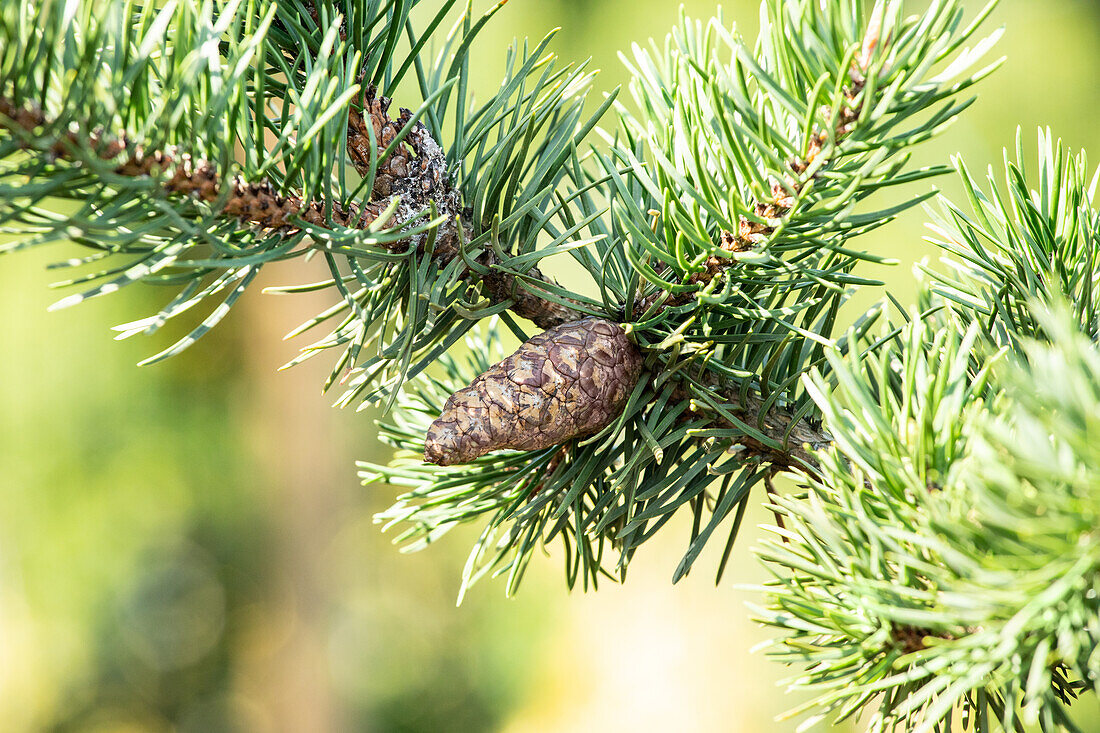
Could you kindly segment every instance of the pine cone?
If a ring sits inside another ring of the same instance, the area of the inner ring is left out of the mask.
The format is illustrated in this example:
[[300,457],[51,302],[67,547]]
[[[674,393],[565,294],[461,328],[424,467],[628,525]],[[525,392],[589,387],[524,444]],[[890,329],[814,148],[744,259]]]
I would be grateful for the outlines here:
[[587,318],[553,327],[529,339],[514,354],[494,366],[447,400],[442,415],[428,428],[424,460],[440,465],[466,463],[497,449],[537,450],[560,444],[575,437],[592,434],[606,427],[620,415],[640,375],[642,356],[619,325],[600,318]]

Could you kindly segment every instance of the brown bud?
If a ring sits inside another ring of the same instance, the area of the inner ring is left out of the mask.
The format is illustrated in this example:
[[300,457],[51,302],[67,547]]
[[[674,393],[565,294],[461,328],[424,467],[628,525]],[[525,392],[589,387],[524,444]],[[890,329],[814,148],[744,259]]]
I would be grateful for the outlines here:
[[618,324],[599,318],[587,318],[553,327],[529,339],[513,355],[495,365],[448,399],[441,416],[429,427],[425,447],[425,461],[442,465],[466,463],[497,449],[537,450],[560,444],[572,438],[595,433],[612,423],[622,412],[641,372],[641,355]]

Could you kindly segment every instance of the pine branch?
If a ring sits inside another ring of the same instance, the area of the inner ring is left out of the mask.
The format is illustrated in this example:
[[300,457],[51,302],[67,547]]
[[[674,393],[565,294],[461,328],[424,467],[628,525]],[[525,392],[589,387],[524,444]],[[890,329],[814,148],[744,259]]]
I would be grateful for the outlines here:
[[1096,689],[1095,587],[1100,583],[1100,557],[1091,538],[1096,528],[1098,455],[1087,437],[1095,420],[1100,361],[1095,343],[1081,333],[1067,303],[1030,305],[1050,342],[1024,341],[1018,352],[999,351],[975,321],[961,334],[947,310],[913,317],[891,349],[863,362],[835,361],[836,390],[815,377],[817,398],[836,437],[835,446],[821,456],[819,474],[803,477],[809,495],[772,498],[772,508],[783,518],[775,540],[766,542],[760,553],[775,576],[765,587],[769,607],[757,610],[762,621],[784,632],[771,646],[774,658],[807,669],[791,682],[814,692],[816,698],[793,713],[834,714],[839,721],[870,709],[871,730],[952,731],[957,719],[996,721],[1007,732],[1038,723],[1043,730],[1076,730],[1066,708],[1083,689]]
[[[404,108],[396,121],[387,116],[390,101],[368,88],[364,98],[367,117],[354,110],[350,113],[348,147],[357,166],[366,174],[373,160],[380,160],[370,201],[345,207],[338,201],[304,200],[300,193],[280,194],[271,180],[245,181],[240,175],[223,184],[214,165],[171,146],[154,151],[132,141],[126,132],[111,135],[99,130],[70,131],[48,148],[49,155],[79,163],[79,150],[89,151],[101,160],[115,163],[114,174],[121,176],[156,178],[166,193],[191,197],[219,207],[219,215],[262,229],[300,229],[303,223],[319,227],[338,226],[366,231],[389,225],[396,229],[412,229],[425,220],[422,211],[435,206],[441,222],[430,232],[435,235],[432,256],[445,266],[459,256],[471,227],[458,224],[460,196],[447,179],[444,153],[423,124],[416,123],[406,132],[412,113]],[[545,300],[525,289],[519,289],[512,275],[491,269],[481,274],[468,269],[466,278],[483,281],[493,303],[509,303],[510,310],[546,329],[581,317],[577,312]],[[17,106],[0,96],[0,126],[25,139],[27,148],[39,128],[54,125],[35,105]],[[409,237],[384,242],[380,245],[395,253],[414,247],[423,248],[430,234],[422,229]],[[379,145],[373,154],[363,149],[365,119],[369,119]],[[545,281],[538,269],[527,277]],[[392,144],[400,138],[411,150]],[[326,244],[314,242],[311,246],[326,250]],[[382,157],[393,146],[393,153]]]
[[[690,273],[685,284],[694,287],[674,293],[662,289],[637,300],[634,305],[634,313],[647,314],[657,304],[661,309],[679,307],[689,303],[716,280],[720,280],[727,269],[738,263],[733,254],[750,252],[766,244],[776,230],[775,222],[787,217],[800,199],[804,198],[816,181],[828,171],[829,155],[836,153],[835,145],[851,132],[859,118],[864,101],[860,96],[866,84],[865,75],[879,41],[882,28],[881,8],[872,18],[864,39],[861,53],[853,62],[849,74],[852,83],[843,87],[843,103],[834,110],[826,106],[821,112],[824,119],[836,119],[832,133],[815,129],[804,144],[805,154],[791,159],[787,163],[789,170],[782,183],[772,182],[770,200],[753,203],[753,219],[739,215],[737,232],[720,230],[718,246],[722,254],[709,256],[703,264],[703,269]],[[812,175],[799,180],[812,167]],[[663,265],[661,272],[673,270]]]
[[783,632],[771,645],[774,657],[805,668],[792,683],[815,692],[815,699],[795,712],[849,718],[875,707],[868,717],[873,730],[952,731],[959,719],[1021,732],[1025,724],[1047,730],[1078,731],[1067,709],[1083,690],[1100,691],[1096,624],[1100,563],[1096,541],[1100,458],[1093,435],[1100,410],[1100,353],[1097,348],[1095,255],[1100,237],[1094,199],[1096,177],[1086,172],[1083,156],[1070,157],[1043,131],[1039,132],[1039,189],[1029,189],[1022,157],[1005,165],[1006,182],[989,181],[993,194],[985,195],[956,161],[971,211],[944,200],[935,231],[952,273],[930,273],[911,319],[868,358],[829,356],[833,375],[808,379],[835,442],[820,454],[816,473],[802,476],[807,495],[772,498],[772,508],[783,518],[777,540],[766,542],[760,553],[774,575],[760,619]]
[[[782,219],[822,173],[828,170],[826,147],[830,141],[839,141],[851,131],[859,117],[863,100],[858,98],[866,83],[865,74],[880,40],[883,13],[880,9],[873,17],[863,40],[860,55],[852,61],[851,84],[843,89],[844,104],[834,113],[826,107],[823,117],[836,120],[831,134],[816,129],[807,141],[805,156],[789,161],[790,174],[783,185],[773,184],[771,202],[755,204],[755,220],[740,216],[738,233],[721,231],[719,248],[727,253],[748,252],[766,242],[774,227],[761,222]],[[829,437],[807,419],[772,406],[755,394],[744,395],[728,392],[719,398],[732,408],[733,421],[723,416],[712,423],[712,427],[736,429],[749,424],[758,435],[744,435],[732,443],[781,470],[796,467],[812,469],[814,462],[811,450],[829,445]],[[446,415],[449,423],[483,422],[488,429],[488,419],[472,417],[493,408],[493,400],[487,394],[477,395],[478,378],[472,385],[462,392],[465,411],[456,411],[449,400]],[[532,450],[546,446],[525,436],[538,426],[526,426],[519,420],[510,432],[494,424],[497,440],[481,439],[478,445]],[[690,288],[674,294],[665,289],[637,299],[634,304],[634,313],[647,313],[655,304],[661,310],[685,305],[694,299],[699,290]],[[738,261],[711,255],[706,261],[703,269],[690,275],[688,283],[704,289]],[[426,455],[432,463],[468,462],[490,450],[442,452],[429,433]],[[545,425],[545,434],[557,434],[556,443],[601,430],[607,422],[596,421],[577,429],[555,433],[556,428]],[[535,310],[553,304],[533,293],[526,295]],[[580,313],[573,311],[554,319],[554,326],[582,318]],[[631,343],[625,342],[617,348],[630,352],[630,360],[641,359]],[[807,172],[812,166],[813,174],[801,182],[792,177]],[[509,371],[508,363],[495,364],[492,371]],[[546,329],[545,319],[528,318]],[[471,425],[465,432],[476,433],[480,429]],[[689,399],[689,392],[683,391],[678,396]],[[500,274],[490,271],[485,279]],[[595,393],[597,387],[593,386],[585,391]],[[496,294],[498,300],[504,300],[504,294]],[[526,347],[509,359],[515,359]],[[459,462],[457,455],[467,456]]]
[[[339,300],[293,333],[334,323],[330,333],[302,349],[293,364],[337,348],[336,363],[324,387],[346,386],[338,404],[391,399],[479,320],[506,309],[548,327],[579,317],[572,297],[532,297],[562,287],[542,276],[529,250],[569,200],[558,201],[564,161],[595,122],[583,112],[583,96],[593,76],[580,67],[556,69],[545,40],[510,59],[506,80],[481,109],[469,108],[468,57],[473,40],[502,3],[477,18],[467,6],[434,59],[422,58],[429,36],[441,27],[457,0],[444,0],[421,36],[408,15],[416,0],[291,3],[263,0],[256,6],[226,0],[202,6],[133,7],[113,0],[95,10],[83,1],[73,14],[51,5],[38,17],[20,3],[0,9],[0,97],[16,109],[44,110],[36,134],[0,129],[0,227],[17,236],[0,253],[67,239],[93,249],[94,255],[66,260],[65,266],[92,269],[62,284],[101,283],[58,303],[66,306],[140,282],[178,285],[178,294],[155,315],[116,327],[121,338],[150,333],[220,294],[229,293],[191,333],[143,364],[178,354],[221,321],[265,263],[319,254],[333,275],[329,281],[272,290],[285,293],[330,289]],[[392,85],[415,73],[424,101],[391,120],[376,85]],[[39,204],[50,196],[76,201],[76,215],[59,215]],[[550,251],[574,247],[575,232],[554,233]],[[454,114],[458,137],[445,148],[444,119]],[[190,44],[215,54],[198,65]],[[461,132],[477,130],[474,146]]]
[[[113,174],[130,177],[146,176],[157,179],[166,193],[192,197],[210,204],[220,204],[220,215],[263,229],[294,228],[296,221],[325,227],[327,203],[319,200],[304,201],[298,194],[280,195],[270,180],[246,181],[238,175],[227,183],[221,181],[216,166],[201,158],[195,159],[173,146],[152,150],[132,141],[126,132],[110,135],[102,131],[70,131],[63,138],[50,145],[48,155],[79,163],[80,157],[89,152],[101,160],[115,163]],[[0,126],[27,139],[33,137],[39,128],[54,124],[36,106],[26,105],[18,108],[6,99],[0,97]],[[377,203],[367,203],[356,209],[345,209],[337,204],[332,211],[332,221],[344,227],[366,229],[377,221],[384,208]],[[388,249],[399,250],[408,246],[406,241],[387,243]]]
[[[817,451],[834,443],[800,378],[813,367],[826,368],[828,351],[870,348],[864,339],[882,311],[866,313],[841,339],[833,336],[837,311],[854,287],[875,282],[851,274],[857,262],[883,260],[847,246],[847,240],[889,220],[895,210],[854,215],[853,206],[886,186],[923,179],[944,169],[903,172],[907,148],[936,133],[967,105],[953,100],[922,120],[930,104],[949,99],[989,72],[989,68],[957,82],[953,77],[982,55],[992,41],[958,52],[979,22],[964,26],[956,3],[933,6],[923,16],[905,19],[898,3],[878,4],[869,27],[834,4],[764,2],[768,22],[755,53],[718,19],[704,26],[684,19],[665,47],[635,54],[633,89],[641,119],[618,106],[624,124],[608,155],[596,153],[592,170],[578,162],[569,167],[578,213],[592,235],[592,246],[569,251],[601,288],[591,314],[618,317],[645,364],[617,421],[591,433],[581,429],[558,434],[558,446],[522,441],[531,431],[518,422],[480,444],[534,449],[525,454],[469,454],[470,465],[420,469],[399,459],[393,467],[363,466],[365,482],[385,478],[413,488],[382,520],[409,528],[400,538],[433,538],[455,524],[487,516],[486,534],[473,552],[464,586],[486,573],[508,573],[511,592],[536,546],[562,536],[568,549],[569,581],[595,584],[601,575],[621,578],[633,553],[682,508],[695,514],[689,547],[673,578],[683,577],[723,521],[733,519],[724,557],[738,531],[750,490],[778,470],[819,471]],[[506,374],[517,355],[476,371],[454,364],[448,380],[426,387],[417,400],[397,405],[408,421],[382,427],[384,438],[416,455],[439,455],[422,434],[441,413],[454,424],[452,395],[462,395],[462,409],[488,414],[497,408],[497,396],[479,388],[480,375]],[[961,57],[940,75],[928,69],[957,51]],[[603,561],[605,545],[617,551],[614,569]],[[611,217],[600,216],[604,191],[611,201]],[[916,116],[912,129],[899,128]]]

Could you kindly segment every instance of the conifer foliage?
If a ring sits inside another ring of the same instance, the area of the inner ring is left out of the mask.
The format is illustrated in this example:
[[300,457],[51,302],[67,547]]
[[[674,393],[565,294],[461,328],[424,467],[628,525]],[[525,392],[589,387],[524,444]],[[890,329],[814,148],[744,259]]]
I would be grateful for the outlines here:
[[[924,271],[918,303],[839,322],[841,307],[887,260],[860,247],[860,236],[933,195],[925,181],[952,166],[912,167],[909,154],[965,111],[969,89],[999,64],[983,60],[999,34],[980,31],[993,4],[966,12],[956,0],[935,0],[916,13],[901,0],[763,0],[755,43],[724,18],[682,19],[665,40],[623,55],[633,79],[626,94],[587,99],[595,76],[582,64],[562,64],[548,49],[551,38],[510,46],[501,83],[476,95],[470,60],[484,26],[507,5],[441,0],[15,0],[0,9],[0,254],[70,240],[85,254],[65,261],[63,308],[137,283],[163,286],[167,301],[158,313],[115,327],[118,339],[156,332],[172,319],[192,319],[192,331],[144,362],[175,356],[222,321],[267,263],[312,259],[325,263],[328,279],[275,289],[278,293],[329,292],[333,305],[292,332],[316,334],[291,364],[327,353],[335,364],[325,385],[340,406],[382,406],[378,435],[397,450],[387,465],[360,464],[362,479],[406,491],[379,519],[413,550],[468,522],[483,528],[463,576],[462,592],[484,575],[504,575],[513,592],[534,554],[548,545],[564,558],[568,585],[624,579],[633,553],[679,512],[691,516],[691,537],[672,577],[683,578],[708,542],[720,543],[719,579],[750,501],[766,502],[779,520],[759,552],[773,574],[756,613],[778,632],[771,651],[800,672],[792,684],[815,691],[809,718],[865,715],[874,731],[1073,730],[1067,704],[1099,683],[1100,370],[1097,309],[1100,219],[1093,205],[1097,178],[1042,132],[1034,176],[1020,153],[984,191],[960,159],[953,162],[968,199],[933,206],[933,231],[950,267]],[[775,493],[778,473],[796,478],[794,493]],[[900,189],[902,204],[881,204],[883,189]],[[547,275],[570,261],[568,285]]]

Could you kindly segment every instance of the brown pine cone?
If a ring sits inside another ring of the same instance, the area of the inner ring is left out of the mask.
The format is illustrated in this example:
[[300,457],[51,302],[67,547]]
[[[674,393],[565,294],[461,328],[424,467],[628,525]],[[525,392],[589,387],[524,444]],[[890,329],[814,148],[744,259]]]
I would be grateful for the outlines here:
[[619,417],[638,379],[642,363],[641,354],[618,324],[599,318],[587,318],[553,327],[529,339],[511,356],[497,364],[447,400],[442,414],[428,429],[425,447],[425,460],[439,465],[466,463],[497,449],[538,450],[563,443],[573,438],[598,432]]

